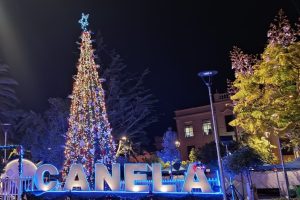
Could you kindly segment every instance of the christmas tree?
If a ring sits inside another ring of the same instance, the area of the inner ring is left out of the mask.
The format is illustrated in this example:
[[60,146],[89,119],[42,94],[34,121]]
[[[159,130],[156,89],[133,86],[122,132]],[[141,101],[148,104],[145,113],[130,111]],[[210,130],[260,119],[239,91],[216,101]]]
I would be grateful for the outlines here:
[[112,137],[110,124],[107,117],[104,95],[104,91],[101,84],[97,70],[98,66],[95,62],[94,49],[93,51],[91,36],[91,32],[87,30],[88,22],[88,15],[82,14],[81,20],[79,20],[82,30],[80,48],[80,56],[77,67],[78,72],[76,76],[74,76],[75,81],[73,87],[73,92],[71,98],[71,105],[69,123],[69,127],[66,136],[65,153],[65,158],[63,170],[63,177],[67,177],[66,176],[72,163],[78,163],[82,164],[88,179],[93,184],[94,176],[94,163],[101,163],[105,164],[109,167],[115,160],[115,144]]

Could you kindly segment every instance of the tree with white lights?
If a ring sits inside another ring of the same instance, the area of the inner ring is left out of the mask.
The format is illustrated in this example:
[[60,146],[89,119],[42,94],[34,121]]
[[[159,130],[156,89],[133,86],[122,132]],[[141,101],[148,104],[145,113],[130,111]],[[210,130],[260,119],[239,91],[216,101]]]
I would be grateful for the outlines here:
[[162,144],[163,148],[164,149],[159,152],[157,152],[159,159],[160,157],[162,161],[167,162],[172,162],[176,160],[180,159],[180,153],[177,147],[176,148],[176,143],[177,137],[176,132],[172,131],[172,130],[170,127],[165,133],[163,138],[163,142]]
[[173,129],[169,128],[168,129],[165,133],[163,139],[163,144],[162,142],[163,149],[159,152],[157,152],[158,157],[164,162],[170,162],[170,170],[171,168],[170,178],[172,178],[172,174],[173,162],[180,159],[180,153],[176,145],[177,137],[177,133],[171,130]]
[[94,49],[93,51],[91,36],[91,32],[87,30],[88,20],[87,22],[88,15],[82,14],[82,18],[79,22],[83,30],[81,35],[80,56],[77,67],[78,72],[76,76],[74,76],[75,81],[73,87],[73,92],[71,98],[71,105],[69,123],[69,127],[66,134],[65,157],[63,172],[63,177],[66,177],[71,164],[76,163],[82,164],[89,181],[93,184],[94,176],[94,165],[96,162],[105,164],[108,166],[115,162],[115,144],[112,137],[110,124],[107,117],[104,95],[104,91],[101,84],[97,70],[98,66],[95,62]]

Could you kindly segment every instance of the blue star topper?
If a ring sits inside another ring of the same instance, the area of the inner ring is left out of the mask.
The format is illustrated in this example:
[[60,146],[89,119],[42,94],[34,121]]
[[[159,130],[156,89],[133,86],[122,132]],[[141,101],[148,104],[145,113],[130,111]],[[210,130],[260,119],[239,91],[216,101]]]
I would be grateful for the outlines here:
[[86,31],[87,29],[88,24],[89,26],[88,20],[89,14],[86,14],[86,16],[83,12],[82,15],[82,16],[80,20],[78,21],[81,25],[82,30]]

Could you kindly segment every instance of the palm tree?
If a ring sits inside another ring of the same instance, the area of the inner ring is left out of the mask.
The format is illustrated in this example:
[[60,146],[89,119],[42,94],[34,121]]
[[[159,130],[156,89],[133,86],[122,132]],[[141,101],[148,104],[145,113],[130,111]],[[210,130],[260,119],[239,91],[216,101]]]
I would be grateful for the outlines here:
[[15,87],[19,84],[10,76],[9,71],[9,66],[1,61],[0,62],[0,122],[6,122],[5,119],[6,118],[5,113],[6,111],[10,110],[15,107],[18,102],[18,98],[16,96]]
[[[7,112],[13,109],[16,105],[18,101],[18,100],[16,96],[15,87],[19,84],[10,76],[9,71],[9,66],[0,60],[0,124],[9,122],[9,117],[7,116],[8,114]],[[1,125],[0,127],[0,140],[0,144],[2,145],[4,140],[4,136],[3,131]]]

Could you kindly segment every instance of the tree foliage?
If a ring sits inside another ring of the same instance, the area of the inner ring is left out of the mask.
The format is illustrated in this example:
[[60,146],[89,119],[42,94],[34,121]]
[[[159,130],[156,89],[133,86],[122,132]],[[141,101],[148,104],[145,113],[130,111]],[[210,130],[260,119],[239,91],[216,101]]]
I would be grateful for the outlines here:
[[163,149],[159,152],[157,152],[158,157],[164,162],[172,162],[180,159],[180,153],[178,149],[175,144],[176,140],[177,140],[177,136],[176,132],[172,131],[170,127],[165,133],[163,139],[163,144],[162,142]]
[[246,133],[262,135],[269,133],[283,137],[289,137],[292,143],[297,146],[299,145],[300,109],[300,52],[299,31],[293,30],[286,17],[281,10],[272,25],[268,33],[268,43],[263,53],[258,57],[246,54],[236,46],[231,53],[232,68],[234,69],[236,78],[232,84],[231,90],[236,91],[231,97],[234,103],[234,113],[237,117],[229,124],[242,128]]
[[189,154],[189,161],[194,162],[197,160],[198,154],[197,156],[198,152],[195,148],[192,148]]
[[277,162],[277,160],[272,150],[276,147],[270,143],[270,141],[264,136],[255,135],[249,134],[244,134],[242,140],[243,147],[244,146],[248,146],[256,151],[256,153],[260,155],[262,161],[265,163],[273,164]]
[[253,168],[262,164],[263,163],[261,158],[259,154],[253,149],[247,146],[245,146],[235,151],[231,154],[227,156],[223,159],[223,164],[226,171],[230,173],[235,175],[240,173],[244,173],[244,172],[248,173],[250,168],[252,167]]
[[40,114],[33,111],[29,111],[19,110],[12,111],[7,115],[10,119],[10,123],[12,123],[11,138],[12,143],[17,144],[21,144],[24,146],[25,150],[30,151],[33,161],[42,161],[51,163],[60,168],[64,159],[63,152],[64,148],[63,147],[65,142],[64,135],[67,130],[67,119],[69,115],[69,100],[58,98],[49,98],[49,107],[44,113]]
[[15,88],[18,84],[10,75],[9,72],[9,66],[0,60],[0,119],[2,123],[6,123],[6,117],[5,112],[6,112],[14,108],[18,102],[18,99],[16,95]]
[[149,74],[149,70],[145,69],[141,74],[137,73],[135,74],[129,72],[127,66],[119,54],[114,50],[109,50],[107,46],[103,43],[103,39],[99,34],[97,48],[98,59],[97,61],[103,68],[103,77],[105,81],[103,84],[105,88],[106,96],[105,94],[108,115],[112,128],[112,133],[115,138],[120,138],[125,135],[137,145],[148,142],[145,129],[158,120],[154,113],[156,100],[150,91],[150,90],[145,87],[144,82],[145,78]]
[[[217,158],[217,154],[215,141],[213,141],[211,142],[206,144],[199,149],[197,156],[197,160],[201,161],[203,163],[211,168],[217,168],[218,164]],[[222,157],[226,155],[226,149],[224,145],[220,145],[220,152]]]

